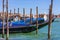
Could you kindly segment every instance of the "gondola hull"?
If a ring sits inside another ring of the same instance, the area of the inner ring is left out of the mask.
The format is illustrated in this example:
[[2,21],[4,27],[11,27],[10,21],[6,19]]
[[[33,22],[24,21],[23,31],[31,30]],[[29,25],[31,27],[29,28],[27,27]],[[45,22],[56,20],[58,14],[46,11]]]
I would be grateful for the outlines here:
[[[27,26],[22,27],[24,26],[14,27],[9,27],[9,33],[28,33],[36,30],[36,24],[32,25],[34,24]],[[50,22],[46,21],[42,23],[38,23],[38,29],[39,29],[45,26]],[[0,28],[0,35],[2,32],[2,28]],[[6,28],[5,26],[4,32],[6,33]],[[54,20],[53,18],[52,23]]]

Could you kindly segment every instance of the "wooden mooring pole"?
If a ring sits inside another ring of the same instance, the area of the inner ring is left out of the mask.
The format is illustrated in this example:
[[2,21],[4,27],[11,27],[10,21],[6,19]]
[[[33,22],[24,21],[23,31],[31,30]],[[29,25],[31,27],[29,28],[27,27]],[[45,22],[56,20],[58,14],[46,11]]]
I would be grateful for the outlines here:
[[2,4],[3,10],[2,9],[3,13],[2,11],[3,15],[3,22],[2,33],[2,38],[4,38],[4,15],[5,17],[4,12],[4,0],[2,0]]
[[12,14],[11,13],[11,9],[10,12],[10,17]]
[[23,19],[25,23],[25,8],[23,8]]
[[[12,14],[11,11],[13,10],[10,10],[9,18],[11,18]],[[11,19],[8,20],[11,22]]]
[[48,30],[48,40],[50,40],[50,35],[51,31],[50,30],[52,19],[52,12],[53,0],[51,0],[51,4],[49,10],[49,19]]
[[13,18],[15,18],[15,10],[17,9],[14,8]]
[[30,24],[32,24],[32,8],[30,8]]
[[7,28],[6,33],[7,31],[6,36],[6,40],[8,40],[9,36],[9,32],[8,21],[8,0],[6,0],[6,10],[7,16],[7,20],[6,24],[7,22],[6,30]]
[[18,16],[19,14],[19,7],[18,9]]
[[19,8],[18,9],[18,20],[20,20]]
[[36,7],[36,34],[38,34],[38,7]]
[[16,9],[14,7],[14,16],[15,14]]

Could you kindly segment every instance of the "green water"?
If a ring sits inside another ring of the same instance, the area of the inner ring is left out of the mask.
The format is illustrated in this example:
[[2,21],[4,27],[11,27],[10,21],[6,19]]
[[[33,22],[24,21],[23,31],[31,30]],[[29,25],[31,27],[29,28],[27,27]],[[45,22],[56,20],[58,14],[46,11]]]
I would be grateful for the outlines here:
[[[29,33],[18,33],[10,34],[9,37],[10,40],[47,40],[48,38],[48,34],[47,36],[48,32],[48,25],[38,30],[38,34],[36,36],[36,31]],[[51,40],[60,40],[60,22],[58,22],[57,23],[57,19],[59,21],[60,19],[58,18],[54,20],[56,21],[52,23],[51,28]],[[1,39],[1,35],[0,33],[0,37]]]

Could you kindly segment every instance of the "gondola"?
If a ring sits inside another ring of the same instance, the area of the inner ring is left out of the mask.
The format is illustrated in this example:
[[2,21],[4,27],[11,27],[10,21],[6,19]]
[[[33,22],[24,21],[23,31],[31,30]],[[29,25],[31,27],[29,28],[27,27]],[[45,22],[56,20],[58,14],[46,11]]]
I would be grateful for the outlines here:
[[[32,24],[36,24],[36,18],[32,18],[31,17],[31,21],[30,18],[28,18],[24,21],[27,23],[31,23],[29,22],[32,21]],[[38,23],[44,22],[44,18],[37,18],[38,19]]]
[[[36,23],[35,24],[29,24],[29,23],[26,23],[22,21],[20,22],[18,21],[18,22],[8,22],[8,25],[9,25],[9,33],[28,33],[28,32],[31,32],[36,30]],[[43,27],[47,25],[49,21],[47,20],[43,22],[38,22],[38,29],[42,28]],[[0,26],[0,33],[2,33],[2,27]],[[5,32],[6,33],[6,25],[4,26]],[[54,21],[54,19],[52,19],[52,23]],[[0,22],[1,23],[1,22]],[[2,24],[1,25],[2,25]]]

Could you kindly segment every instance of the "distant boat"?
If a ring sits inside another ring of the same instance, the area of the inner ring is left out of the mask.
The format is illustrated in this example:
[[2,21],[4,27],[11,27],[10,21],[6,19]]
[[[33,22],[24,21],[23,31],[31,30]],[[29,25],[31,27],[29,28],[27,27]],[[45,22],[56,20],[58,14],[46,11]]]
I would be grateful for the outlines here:
[[[29,24],[24,22],[22,20],[21,21],[16,21],[16,22],[9,22],[9,31],[10,33],[19,33],[20,32],[20,33],[28,33],[28,32],[31,32],[36,30],[36,23],[35,24]],[[48,20],[45,21],[40,23],[40,22],[38,23],[38,29],[39,29],[45,26],[45,25],[47,25],[49,21]],[[2,26],[0,27],[0,33],[2,33]],[[5,28],[5,33],[6,33],[6,26],[4,27]],[[52,23],[54,21],[54,19],[52,19]],[[1,25],[2,25],[2,24]]]

